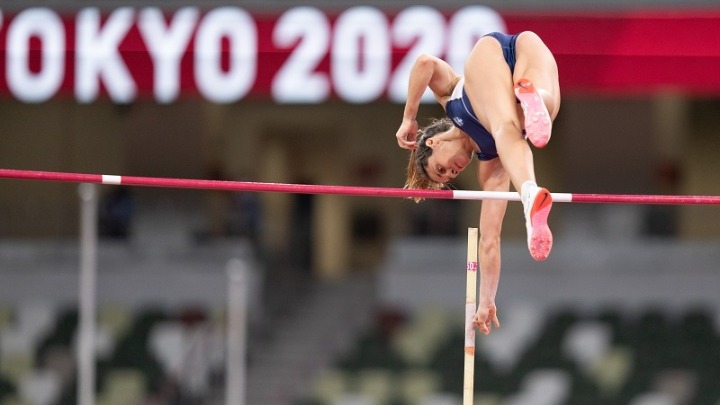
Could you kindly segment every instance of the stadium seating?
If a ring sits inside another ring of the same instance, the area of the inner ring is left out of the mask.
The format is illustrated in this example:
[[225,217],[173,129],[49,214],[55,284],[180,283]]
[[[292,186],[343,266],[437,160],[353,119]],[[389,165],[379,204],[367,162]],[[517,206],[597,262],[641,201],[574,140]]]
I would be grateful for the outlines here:
[[[475,405],[615,405],[678,404],[717,405],[720,400],[720,337],[715,309],[707,307],[676,308],[648,307],[631,312],[616,307],[543,309],[529,305],[514,305],[503,312],[502,326],[490,335],[478,337],[475,364]],[[222,404],[223,346],[219,328],[223,316],[204,308],[125,308],[109,306],[99,308],[96,346],[97,360],[96,402],[101,405],[117,405],[143,403]],[[354,342],[318,374],[304,397],[295,399],[294,405],[460,405],[463,386],[463,319],[435,307],[427,307],[411,312],[380,310],[368,329],[354,337]],[[77,403],[76,380],[77,308],[31,306],[20,308],[4,306],[0,334],[0,405],[68,405]]]
[[[96,359],[96,403],[100,405],[130,405],[148,402],[151,398],[162,403],[178,403],[178,399],[190,395],[209,395],[210,374],[214,367],[222,367],[216,360],[223,357],[211,352],[218,347],[206,344],[199,348],[193,343],[212,341],[215,326],[203,311],[193,307],[172,310],[147,307],[132,310],[114,306],[99,308],[95,343]],[[0,325],[0,405],[68,405],[77,403],[77,367],[76,362],[78,315],[77,308],[43,308],[31,305],[14,308],[3,306],[3,321]],[[202,360],[195,364],[187,364],[192,353],[196,354],[191,360]]]
[[[591,312],[563,309],[542,314],[536,328],[524,332],[524,345],[506,341],[505,347],[515,345],[518,356],[493,352],[502,345],[494,343],[493,335],[479,337],[475,363],[475,405],[576,405],[720,404],[720,386],[716,383],[720,370],[720,335],[715,324],[716,315],[711,308],[697,307],[677,313],[649,307],[630,315],[615,308],[601,308]],[[298,401],[295,405],[379,405],[460,404],[463,384],[463,337],[462,320],[428,307],[400,322],[388,323],[387,316],[379,316],[375,326],[357,340],[355,346],[318,377],[311,395]],[[504,327],[513,328],[513,317],[523,320],[522,310],[506,315]],[[495,333],[503,338],[501,327]],[[403,319],[395,314],[392,319]],[[516,329],[513,336],[521,335]]]

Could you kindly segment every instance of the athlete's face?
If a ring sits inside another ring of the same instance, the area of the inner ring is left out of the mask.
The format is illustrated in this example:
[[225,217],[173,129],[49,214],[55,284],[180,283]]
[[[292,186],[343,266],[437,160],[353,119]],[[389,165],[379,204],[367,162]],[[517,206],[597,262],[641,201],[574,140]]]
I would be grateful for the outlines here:
[[472,151],[469,151],[462,135],[458,134],[452,130],[448,132],[439,134],[431,138],[426,141],[427,146],[433,150],[432,155],[428,158],[428,162],[425,168],[428,175],[433,181],[441,183],[447,183],[456,177],[470,163]]

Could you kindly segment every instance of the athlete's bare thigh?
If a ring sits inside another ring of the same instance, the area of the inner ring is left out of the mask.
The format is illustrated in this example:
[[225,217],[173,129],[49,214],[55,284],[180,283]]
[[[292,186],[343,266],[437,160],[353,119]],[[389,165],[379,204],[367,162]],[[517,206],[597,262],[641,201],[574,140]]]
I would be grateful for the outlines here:
[[513,89],[513,79],[509,67],[504,58],[501,46],[494,37],[483,37],[477,43],[467,58],[464,71],[465,77],[465,89],[474,110],[481,124],[494,135],[499,126],[511,124],[521,129],[520,121],[516,109],[516,100]]

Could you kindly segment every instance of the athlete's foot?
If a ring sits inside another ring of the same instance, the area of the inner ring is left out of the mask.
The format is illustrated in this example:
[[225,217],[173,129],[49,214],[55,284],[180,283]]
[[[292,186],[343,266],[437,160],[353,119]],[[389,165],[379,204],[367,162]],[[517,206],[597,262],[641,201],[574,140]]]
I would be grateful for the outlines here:
[[552,195],[546,188],[537,188],[534,190],[530,191],[525,207],[525,213],[528,242],[528,246],[531,256],[537,261],[543,261],[548,257],[552,248],[553,240],[552,234],[547,223],[547,221],[552,205]]
[[546,146],[550,139],[552,127],[552,123],[550,116],[542,98],[532,83],[527,79],[523,78],[518,81],[514,88],[515,95],[519,101],[525,117],[525,130],[528,138],[535,147],[542,148]]

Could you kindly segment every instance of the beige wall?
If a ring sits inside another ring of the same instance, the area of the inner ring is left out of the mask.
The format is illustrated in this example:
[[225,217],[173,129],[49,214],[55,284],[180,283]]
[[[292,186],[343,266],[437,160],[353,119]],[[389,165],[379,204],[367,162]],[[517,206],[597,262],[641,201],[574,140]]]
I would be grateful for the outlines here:
[[[2,139],[0,150],[0,165],[4,168],[61,171],[92,171],[102,168],[111,172],[121,171],[124,158],[122,123],[115,106],[107,105],[78,106],[71,102],[55,102],[37,106],[20,104],[3,100],[0,104],[0,132]],[[10,181],[3,181],[0,190],[0,206],[3,218],[0,222],[0,237],[61,237],[75,234],[77,226],[77,187],[65,184]]]
[[[682,171],[683,181],[678,189],[681,194],[720,195],[720,115],[717,110],[720,105],[717,101],[706,102],[690,101],[693,106],[688,114],[687,134],[683,139],[683,157]],[[716,206],[684,206],[681,212],[682,234],[688,238],[701,239],[717,239],[720,234],[720,209]]]

